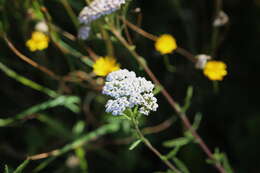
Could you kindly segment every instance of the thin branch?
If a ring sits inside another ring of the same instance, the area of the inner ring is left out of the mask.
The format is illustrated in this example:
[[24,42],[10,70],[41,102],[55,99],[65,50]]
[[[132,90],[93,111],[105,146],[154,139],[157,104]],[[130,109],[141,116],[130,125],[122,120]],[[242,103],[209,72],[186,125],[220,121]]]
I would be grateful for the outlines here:
[[192,62],[196,64],[197,60],[193,54],[192,54],[188,51],[180,47],[177,47],[176,52],[185,57]]
[[120,17],[121,20],[129,27],[133,30],[140,34],[141,35],[142,35],[147,38],[151,40],[155,41],[159,38],[158,37],[147,32],[133,24],[124,18]]
[[149,140],[146,139],[140,130],[136,121],[134,119],[133,122],[137,133],[140,138],[149,149],[156,155],[160,158],[162,162],[163,162],[172,170],[177,173],[181,173],[174,165],[165,158],[164,157],[149,141]]
[[45,73],[51,77],[57,80],[60,80],[61,78],[61,77],[57,75],[52,71],[43,66],[39,65],[39,64],[26,56],[19,51],[11,42],[7,37],[8,36],[4,35],[4,39],[7,43],[10,49],[21,59],[32,66],[36,68]]
[[[159,38],[158,37],[145,31],[137,26],[133,24],[124,18],[121,17],[120,19],[124,21],[123,22],[133,30],[143,36],[153,41],[155,41]],[[185,57],[192,62],[195,63],[197,62],[197,60],[194,56],[193,54],[186,50],[180,47],[179,46],[176,50],[176,52]]]
[[129,43],[129,44],[133,45],[133,42],[128,29],[125,18],[122,19],[124,19],[123,22],[125,26],[124,25],[124,29],[127,39]]
[[174,119],[172,118],[170,118],[157,125],[149,127],[144,128],[141,130],[143,134],[151,134],[158,133],[167,129],[171,126],[174,121]]

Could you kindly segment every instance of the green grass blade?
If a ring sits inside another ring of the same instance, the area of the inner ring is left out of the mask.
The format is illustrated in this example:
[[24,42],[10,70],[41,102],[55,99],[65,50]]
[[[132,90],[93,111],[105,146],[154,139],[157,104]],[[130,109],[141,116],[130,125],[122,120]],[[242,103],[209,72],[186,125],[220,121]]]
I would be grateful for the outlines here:
[[33,89],[41,92],[46,94],[51,97],[56,97],[59,95],[54,91],[40,85],[33,81],[18,74],[14,71],[2,63],[0,61],[0,70],[2,70],[8,77],[12,78],[17,81],[24,85],[29,87]]
[[3,173],[9,173],[9,169],[7,165],[5,165],[5,172]]
[[88,171],[88,165],[87,161],[85,157],[85,151],[83,147],[78,147],[80,148],[75,149],[75,153],[76,155],[79,159],[80,163],[80,167],[82,171],[82,172],[87,173]]
[[[60,96],[56,98],[42,103],[34,106],[24,111],[12,118],[2,119],[0,119],[0,127],[9,125],[17,120],[21,120],[31,115],[44,110],[58,106],[65,106],[71,110],[72,111],[76,113],[80,111],[80,108],[75,104],[77,104],[81,101],[80,100],[78,97],[74,96]],[[70,107],[72,105],[75,107]]]
[[143,140],[138,140],[134,142],[134,144],[133,142],[129,148],[129,150],[132,150],[138,146],[142,141]]
[[56,158],[61,155],[66,153],[74,149],[78,148],[82,146],[88,142],[95,139],[100,137],[106,134],[118,132],[120,125],[118,124],[112,123],[114,124],[110,124],[104,125],[94,131],[90,132],[87,134],[77,139],[71,143],[66,145],[62,148],[56,151],[54,155],[43,162],[37,167],[35,169],[33,172],[38,172],[45,168],[46,166]]
[[61,136],[66,139],[72,139],[73,137],[72,133],[68,130],[67,129],[63,124],[64,123],[60,123],[59,121],[44,114],[38,114],[36,118],[41,122],[47,124],[50,128],[56,132]]
[[22,173],[22,172],[29,163],[31,161],[27,159],[27,161],[26,159],[23,163],[18,166],[16,170],[15,169],[13,173]]
[[174,157],[173,160],[178,168],[179,168],[179,171],[180,169],[182,173],[190,173],[189,169],[188,169],[184,163],[180,160],[178,158]]

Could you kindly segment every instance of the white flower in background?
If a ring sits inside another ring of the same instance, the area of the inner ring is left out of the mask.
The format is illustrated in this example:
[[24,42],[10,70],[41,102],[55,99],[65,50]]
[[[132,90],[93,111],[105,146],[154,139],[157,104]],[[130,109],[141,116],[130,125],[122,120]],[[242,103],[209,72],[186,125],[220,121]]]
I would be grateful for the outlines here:
[[84,25],[80,27],[78,33],[78,38],[84,40],[88,38],[89,37],[90,29],[91,29],[90,26],[86,25]]
[[114,115],[121,115],[128,108],[132,108],[138,105],[138,111],[143,114],[148,115],[151,111],[155,111],[158,107],[157,100],[154,96],[152,92],[155,86],[149,81],[142,77],[136,77],[136,73],[124,69],[112,72],[106,77],[106,81],[102,93],[113,98],[107,101],[106,108],[106,112],[110,112]]
[[200,69],[204,69],[205,66],[208,60],[212,59],[211,56],[203,54],[200,54],[196,56],[197,60],[196,64],[195,65],[196,68]]
[[[121,5],[125,4],[125,0],[93,0],[89,5],[89,6],[84,7],[80,13],[78,18],[80,23],[84,25],[85,25],[85,27],[90,25],[92,21],[96,20],[102,16],[110,14],[119,9],[120,9]],[[86,31],[84,37],[81,37],[81,39],[87,39],[88,34],[86,34],[87,33]],[[80,34],[79,35],[80,37]]]
[[220,11],[219,13],[213,22],[213,26],[216,27],[218,27],[226,25],[229,21],[229,17],[228,16],[224,11]]
[[43,32],[47,33],[49,30],[48,26],[45,21],[42,21],[38,22],[35,26],[35,30],[42,32]]
[[94,20],[95,20],[105,15],[110,14],[115,11],[119,9],[121,6],[121,5],[125,3],[125,0],[95,0],[91,2],[89,6],[84,7],[82,11],[80,12],[79,19],[80,23],[86,24],[87,25]]

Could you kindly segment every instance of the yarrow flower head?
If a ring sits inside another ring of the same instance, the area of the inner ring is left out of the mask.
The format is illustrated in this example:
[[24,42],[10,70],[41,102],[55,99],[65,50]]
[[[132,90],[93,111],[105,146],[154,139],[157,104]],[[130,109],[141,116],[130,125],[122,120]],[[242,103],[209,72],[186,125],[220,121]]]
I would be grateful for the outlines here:
[[31,51],[43,50],[47,48],[48,46],[49,41],[49,37],[42,32],[36,31],[32,33],[31,39],[29,39],[26,43],[26,45],[30,50]]
[[113,57],[105,56],[107,57],[102,57],[96,60],[93,66],[93,70],[96,75],[101,76],[105,76],[109,74],[109,73],[120,69],[120,65],[116,63],[116,59],[113,58]]
[[219,81],[223,80],[224,76],[228,75],[227,74],[227,70],[226,69],[227,67],[225,63],[221,61],[208,61],[205,66],[203,71],[204,75],[208,77],[211,80],[215,81]]
[[155,49],[162,54],[167,54],[171,53],[175,50],[177,49],[177,44],[175,39],[172,35],[168,34],[164,34],[162,35],[156,40],[155,45]]
[[[80,23],[84,25],[84,26],[88,26],[90,25],[92,21],[96,20],[101,17],[112,13],[120,8],[123,3],[124,5],[126,1],[124,0],[95,0],[91,2],[89,6],[84,7],[82,11],[80,13],[78,18]],[[85,39],[88,37],[81,37],[81,39]],[[90,31],[89,29],[88,33]],[[84,34],[87,35],[89,34]],[[85,31],[87,31],[86,29]]]
[[154,86],[151,81],[147,81],[144,77],[136,77],[136,74],[134,72],[125,69],[116,71],[110,73],[106,78],[105,86],[103,88],[102,93],[113,98],[107,101],[106,108],[106,112],[110,112],[114,115],[122,115],[126,109],[130,109],[136,107],[138,108],[138,112],[142,114],[148,115],[152,111],[156,111],[158,107],[157,100],[154,96],[152,92],[153,92]]

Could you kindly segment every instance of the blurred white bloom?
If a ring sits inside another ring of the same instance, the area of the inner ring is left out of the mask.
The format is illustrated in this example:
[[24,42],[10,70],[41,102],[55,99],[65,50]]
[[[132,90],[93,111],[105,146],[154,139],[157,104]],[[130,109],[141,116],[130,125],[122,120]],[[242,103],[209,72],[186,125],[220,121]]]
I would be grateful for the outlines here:
[[42,21],[38,22],[35,26],[35,30],[42,32],[46,32],[44,33],[48,32],[49,29],[48,26],[45,21]]
[[90,24],[90,22],[99,18],[104,15],[110,14],[115,11],[119,9],[121,6],[121,5],[125,3],[125,0],[95,0],[91,2],[89,6],[84,7],[82,11],[80,12],[79,19],[80,23],[82,23],[86,25]]
[[78,33],[78,38],[84,40],[85,40],[89,37],[90,29],[91,29],[90,26],[86,25],[84,25],[80,27]]
[[115,71],[109,74],[106,79],[105,85],[102,92],[103,94],[111,96],[113,98],[108,101],[106,105],[106,112],[110,112],[114,115],[119,115],[123,113],[127,108],[133,108],[134,106],[138,106],[139,112],[148,115],[150,111],[156,111],[157,107],[158,107],[157,100],[154,96],[152,92],[155,86],[149,81],[142,77],[136,77],[136,74],[125,69],[121,70]]
[[70,168],[74,168],[78,166],[80,162],[78,158],[79,157],[74,156],[76,155],[72,155],[68,157],[66,161],[66,165]]
[[211,56],[203,54],[200,54],[196,56],[197,60],[196,64],[195,65],[196,68],[200,69],[204,69],[205,66],[208,60],[212,59]]
[[213,23],[213,26],[217,27],[222,26],[228,23],[229,22],[229,18],[227,14],[223,11],[220,11],[218,15],[215,19]]
[[78,18],[80,23],[84,25],[83,28],[80,28],[78,35],[80,39],[87,39],[89,34],[90,29],[90,25],[92,21],[96,20],[101,17],[105,15],[110,14],[115,11],[119,9],[120,9],[121,5],[125,3],[125,0],[95,0],[91,2],[89,6],[84,7],[80,13]]

